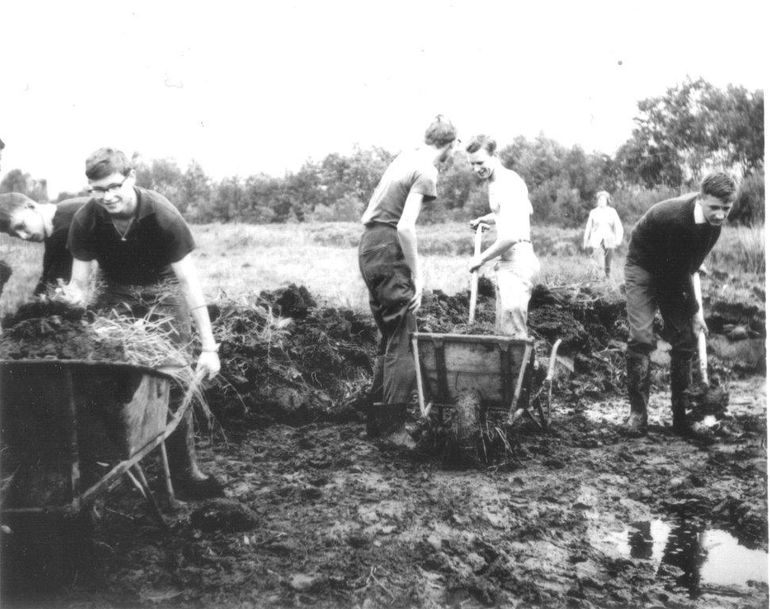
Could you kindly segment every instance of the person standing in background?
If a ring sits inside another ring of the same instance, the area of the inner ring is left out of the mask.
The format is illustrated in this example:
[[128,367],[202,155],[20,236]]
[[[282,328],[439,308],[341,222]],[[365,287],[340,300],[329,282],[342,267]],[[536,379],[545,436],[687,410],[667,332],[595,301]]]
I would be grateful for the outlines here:
[[589,214],[585,229],[583,240],[583,249],[591,249],[599,271],[603,268],[605,277],[610,278],[614,249],[622,243],[623,235],[623,227],[616,210],[609,205],[611,199],[608,191],[599,191],[596,195],[596,206]]

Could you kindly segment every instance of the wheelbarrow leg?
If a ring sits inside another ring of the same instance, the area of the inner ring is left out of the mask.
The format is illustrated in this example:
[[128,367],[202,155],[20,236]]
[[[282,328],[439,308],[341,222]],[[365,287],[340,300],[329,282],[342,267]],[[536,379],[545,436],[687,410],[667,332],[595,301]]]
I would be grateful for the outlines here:
[[152,515],[165,530],[169,528],[148,485],[143,471],[137,462],[129,468],[126,472],[132,482],[145,498],[150,506]]
[[164,481],[167,494],[167,500],[170,507],[174,509],[179,507],[183,504],[176,499],[171,478],[170,470],[167,452],[165,444],[165,441],[160,443],[159,447],[163,472]]

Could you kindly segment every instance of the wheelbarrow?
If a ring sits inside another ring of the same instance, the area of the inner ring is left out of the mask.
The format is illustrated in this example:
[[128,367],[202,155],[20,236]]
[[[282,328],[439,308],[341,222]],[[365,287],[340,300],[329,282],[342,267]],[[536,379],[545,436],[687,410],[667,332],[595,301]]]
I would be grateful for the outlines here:
[[[532,391],[535,359],[533,338],[520,339],[508,336],[445,334],[415,332],[411,334],[412,350],[416,372],[419,405],[423,418],[427,417],[434,406],[438,407],[443,419],[443,409],[454,407],[463,393],[473,392],[478,395],[483,409],[507,412],[506,422],[510,427],[525,415],[547,431],[551,418],[551,386],[560,339],[556,341],[551,350],[548,369],[545,379],[536,391]],[[537,412],[537,418],[532,411],[532,404]]]
[[34,360],[0,360],[0,445],[2,449],[1,469],[3,486],[0,508],[3,524],[18,538],[18,531],[36,532],[40,522],[51,522],[45,516],[60,516],[58,522],[71,521],[92,504],[97,497],[114,487],[125,474],[147,500],[152,514],[163,528],[167,526],[139,463],[154,449],[160,448],[164,479],[170,501],[174,501],[164,441],[178,425],[191,401],[187,398],[173,415],[169,416],[169,394],[173,377],[159,370],[130,364],[76,360]]

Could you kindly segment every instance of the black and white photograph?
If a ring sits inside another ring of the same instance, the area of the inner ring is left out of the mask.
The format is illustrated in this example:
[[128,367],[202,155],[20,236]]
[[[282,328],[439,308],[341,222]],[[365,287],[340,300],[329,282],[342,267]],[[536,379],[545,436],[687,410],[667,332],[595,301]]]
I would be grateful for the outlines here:
[[764,88],[770,75],[767,8],[760,0],[608,2],[465,0],[191,1],[10,0],[2,7],[0,103],[0,609],[536,609],[768,609],[767,377]]

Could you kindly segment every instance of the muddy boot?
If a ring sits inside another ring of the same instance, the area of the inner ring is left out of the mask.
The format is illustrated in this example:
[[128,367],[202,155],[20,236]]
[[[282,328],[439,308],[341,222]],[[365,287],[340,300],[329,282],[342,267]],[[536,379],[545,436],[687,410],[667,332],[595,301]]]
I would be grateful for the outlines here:
[[403,403],[397,404],[382,404],[382,415],[380,419],[380,436],[385,447],[415,448],[415,443],[406,429],[407,404]]
[[376,356],[374,361],[373,370],[373,378],[371,387],[367,398],[366,425],[367,435],[372,438],[380,436],[380,425],[379,416],[382,412],[383,398],[384,357],[385,356]]
[[690,435],[693,430],[687,418],[687,410],[690,405],[687,391],[691,382],[691,354],[684,355],[680,354],[672,353],[671,360],[670,374],[671,380],[671,396],[673,427],[674,432],[679,435]]
[[647,407],[649,398],[650,380],[650,360],[648,355],[630,350],[626,352],[627,376],[627,384],[630,403],[630,412],[624,423],[624,430],[628,433],[634,435],[644,435],[647,431]]
[[179,493],[181,499],[201,499],[225,496],[222,484],[212,475],[206,475],[202,473],[197,464],[195,453],[194,432],[192,411],[188,410],[176,429],[169,437],[166,443],[170,471],[175,491]]

